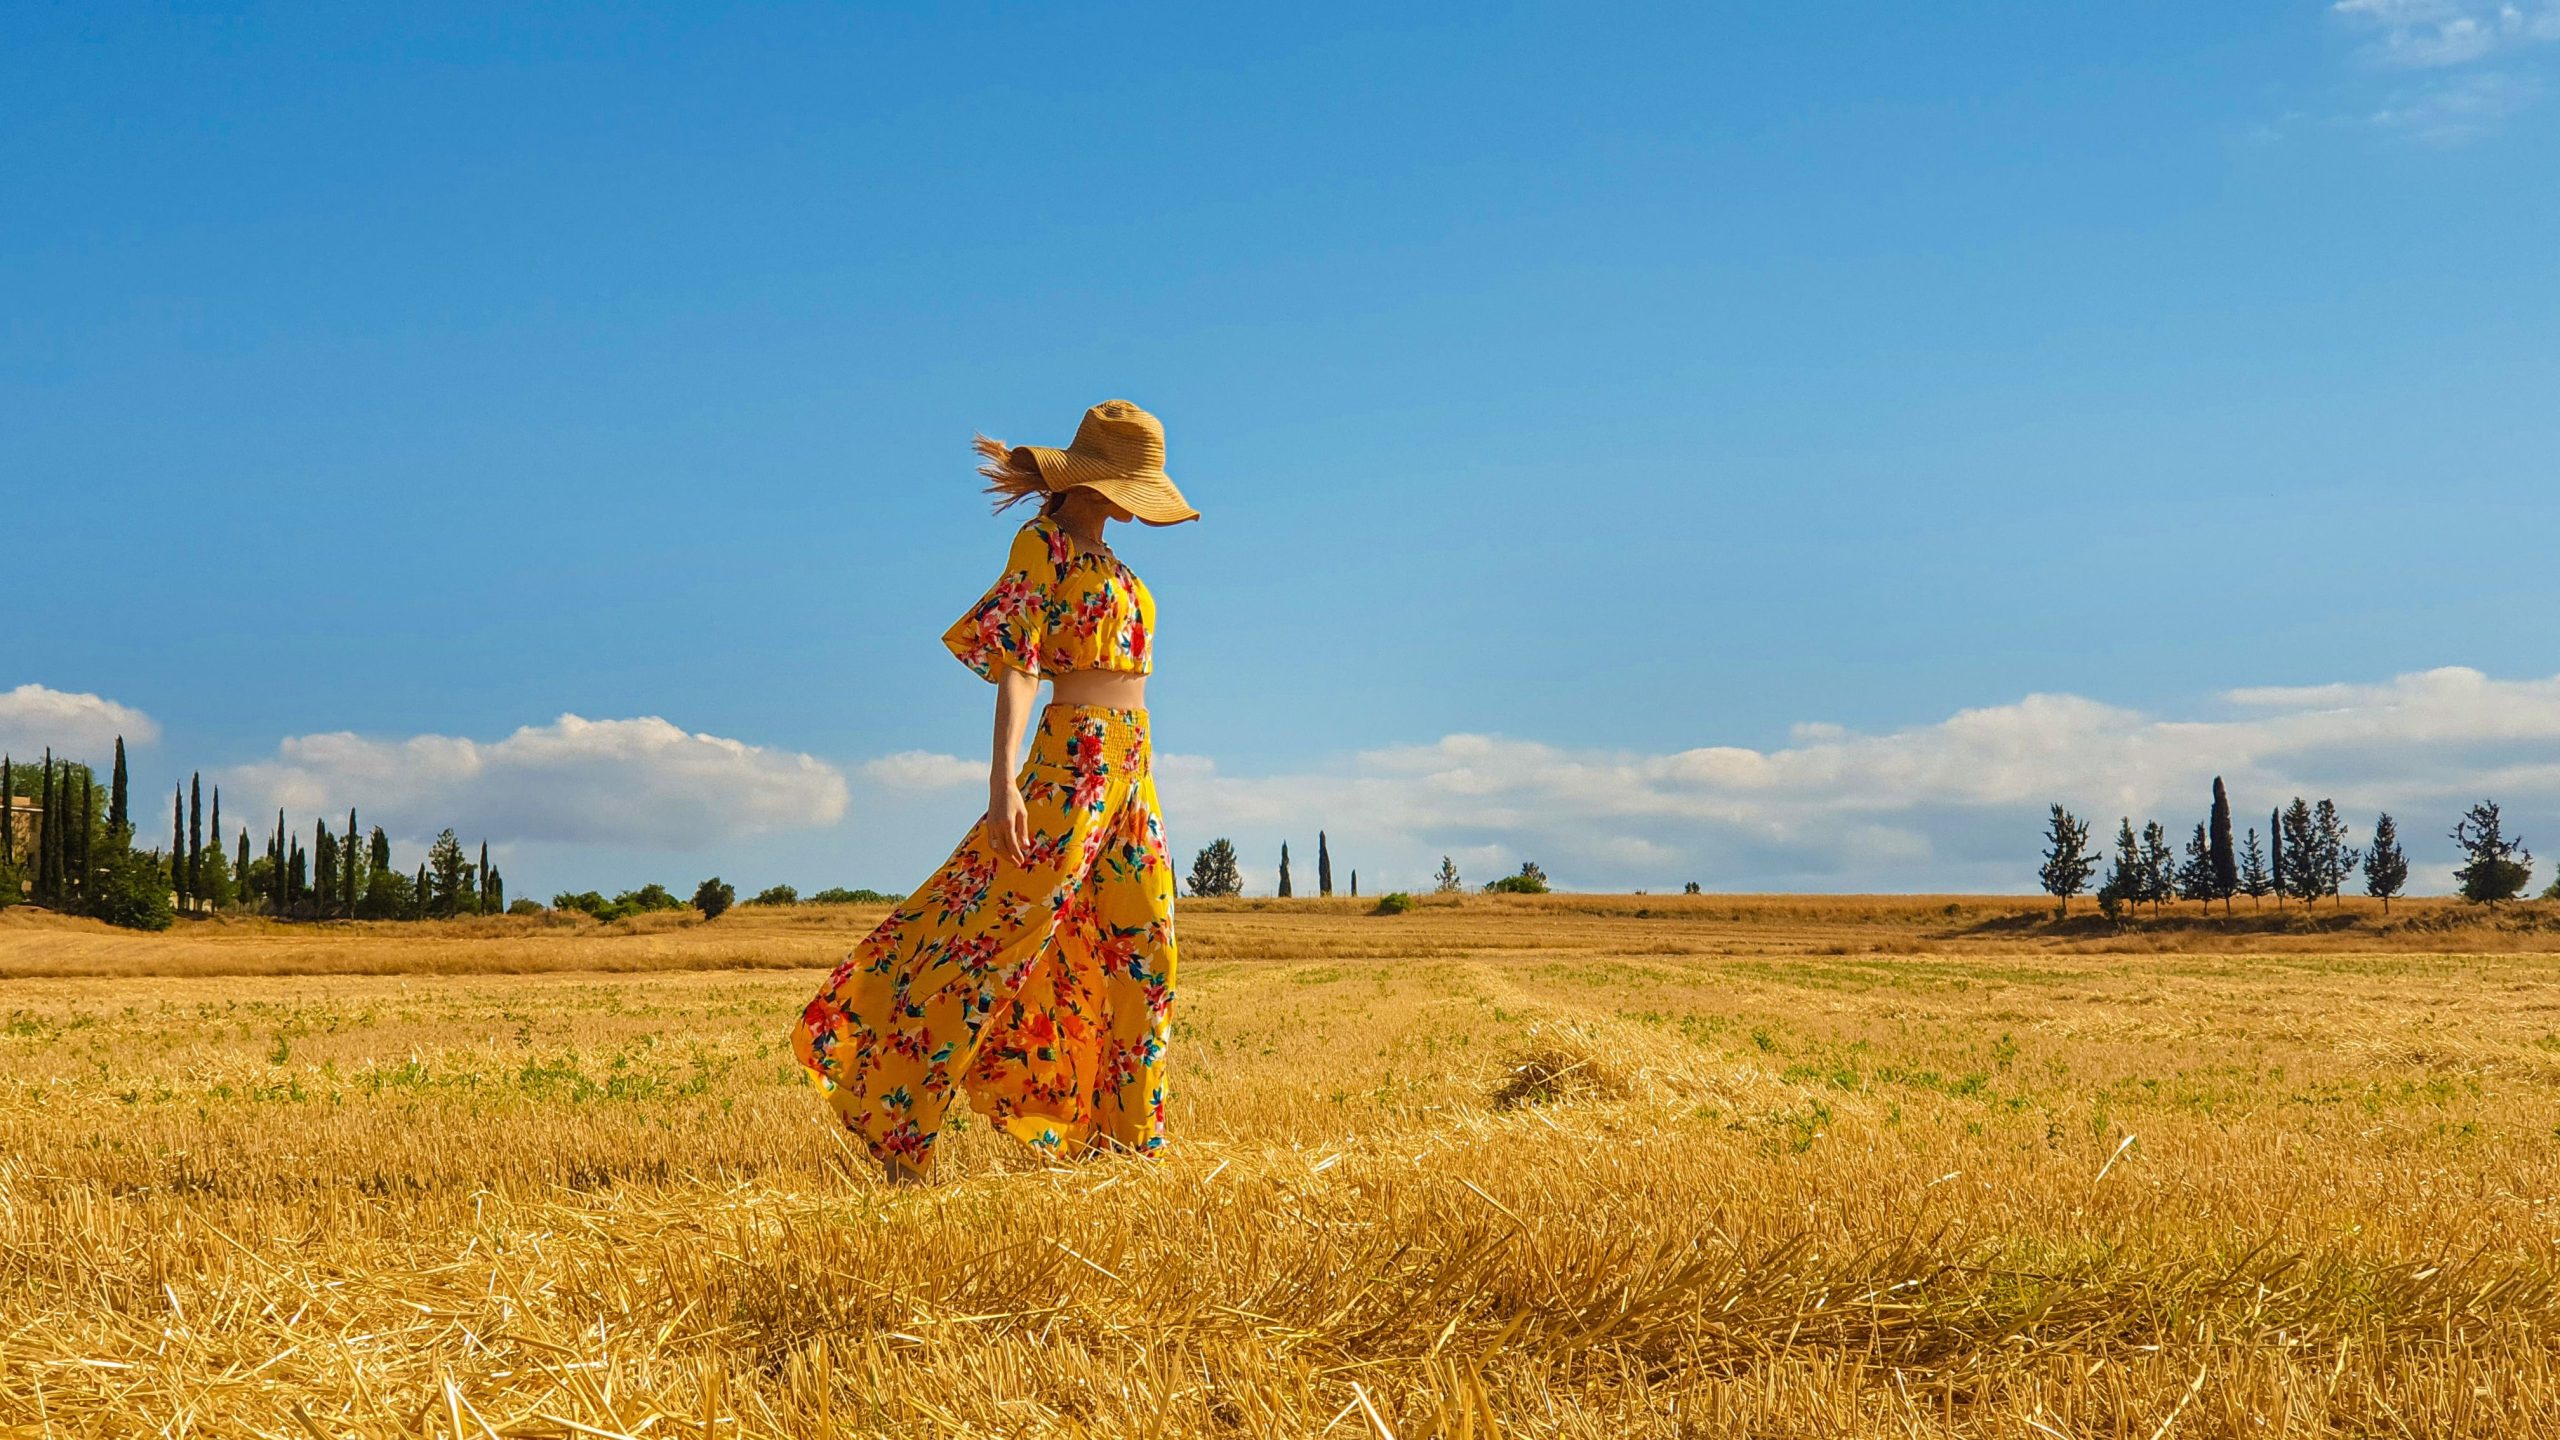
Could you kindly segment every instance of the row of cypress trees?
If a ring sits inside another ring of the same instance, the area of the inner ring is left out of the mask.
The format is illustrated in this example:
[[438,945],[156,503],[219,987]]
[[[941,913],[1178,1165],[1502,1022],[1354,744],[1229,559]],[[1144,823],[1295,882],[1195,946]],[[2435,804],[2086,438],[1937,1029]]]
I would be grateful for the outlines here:
[[[0,860],[0,906],[24,897],[51,908],[142,928],[166,928],[174,915],[244,910],[291,918],[421,919],[503,911],[504,876],[491,864],[485,839],[473,865],[451,828],[441,832],[412,877],[393,867],[389,837],[378,825],[364,836],[352,808],[341,832],[326,818],[315,821],[307,848],[281,808],[261,854],[253,860],[248,827],[240,826],[235,853],[225,856],[219,788],[213,788],[209,809],[200,772],[173,790],[168,850],[136,851],[124,740],[117,737],[111,782],[101,791],[87,765],[56,759],[48,747],[41,768],[0,761]],[[29,836],[16,824],[21,793],[40,808]]]
[[[2095,891],[2102,911],[2112,917],[2143,903],[2157,910],[2174,900],[2195,901],[2207,909],[2218,900],[2229,914],[2235,897],[2294,899],[2309,907],[2322,898],[2339,899],[2347,877],[2362,868],[2365,893],[2388,906],[2404,889],[2411,869],[2391,814],[2379,813],[2367,846],[2349,845],[2350,832],[2333,800],[2297,798],[2272,811],[2264,847],[2253,825],[2235,845],[2231,803],[2222,778],[2214,778],[2209,816],[2195,826],[2181,856],[2172,851],[2165,827],[2153,819],[2137,834],[2128,816],[2122,819],[2106,875]],[[2040,881],[2066,914],[2070,899],[2082,892],[2101,862],[2089,845],[2089,826],[2057,802],[2050,809]]]

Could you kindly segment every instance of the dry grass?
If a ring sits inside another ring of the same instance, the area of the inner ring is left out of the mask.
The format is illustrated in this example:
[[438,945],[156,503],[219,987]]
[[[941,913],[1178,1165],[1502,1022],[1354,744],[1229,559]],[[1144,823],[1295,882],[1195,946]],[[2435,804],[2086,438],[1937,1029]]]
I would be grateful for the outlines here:
[[2349,930],[2052,932],[2023,900],[1706,897],[1488,899],[1375,918],[1350,903],[1188,905],[1174,1150],[1162,1161],[1044,1170],[976,1125],[955,1138],[939,1186],[889,1190],[848,1157],[787,1060],[785,1026],[863,913],[741,910],[715,925],[280,928],[228,922],[143,938],[12,913],[0,934],[0,1434],[278,1436],[1340,1435],[2217,1437],[2560,1434],[2560,958],[2529,908],[2489,920],[2425,907]]

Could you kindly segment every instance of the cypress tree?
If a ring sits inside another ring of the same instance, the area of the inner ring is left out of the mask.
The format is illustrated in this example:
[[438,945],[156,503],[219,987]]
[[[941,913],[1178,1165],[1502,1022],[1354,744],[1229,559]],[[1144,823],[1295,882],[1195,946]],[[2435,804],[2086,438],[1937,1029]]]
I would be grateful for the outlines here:
[[[222,846],[220,834],[221,826],[218,784],[214,789],[210,807],[210,816],[207,829],[212,838],[212,844],[218,863]],[[232,891],[236,896],[241,877],[235,872],[232,878]]]
[[35,892],[40,903],[50,903],[52,838],[57,819],[54,792],[52,759],[49,746],[44,753],[39,796],[38,824],[35,863]]
[[4,754],[0,754],[0,868],[13,867],[15,862],[14,823],[15,807],[13,762]]
[[248,879],[250,863],[249,836],[244,824],[239,833],[235,874],[235,894],[241,907],[245,909],[249,900]]
[[201,902],[205,894],[203,871],[203,793],[200,771],[191,776],[188,848],[188,891]]
[[1331,869],[1326,834],[1320,829],[1319,836],[1318,875],[1320,897],[1329,897],[1332,892]]
[[86,909],[91,899],[89,887],[95,872],[94,833],[96,814],[96,798],[92,776],[84,768],[80,785],[80,843],[79,862],[75,878],[79,897]]
[[342,868],[342,907],[345,915],[352,919],[356,912],[360,888],[359,878],[357,814],[352,806],[348,816],[347,828],[340,852],[340,861]]
[[2284,849],[2282,815],[2280,808],[2270,811],[2270,875],[2274,894],[2281,910],[2289,892],[2287,858]]
[[1349,895],[1356,899],[1359,894],[1357,886],[1357,873],[1355,868],[1350,873]]
[[313,892],[317,910],[324,918],[334,905],[337,893],[337,861],[334,838],[326,818],[315,820],[315,843],[313,849]]
[[131,824],[129,808],[129,783],[124,739],[120,734],[115,741],[109,820],[110,830],[129,829]]
[[371,830],[370,847],[370,861],[373,869],[387,871],[391,868],[390,842],[384,829],[378,825]]
[[1284,841],[1281,850],[1279,876],[1277,893],[1279,898],[1291,898],[1292,892],[1288,848]]
[[2218,775],[2213,781],[2213,798],[2209,823],[2209,842],[2214,895],[2224,900],[2227,915],[2231,912],[2231,900],[2238,890],[2238,861],[2233,841],[2231,808],[2223,780]]
[[288,872],[287,829],[285,812],[280,806],[271,847],[271,885],[275,914],[284,915],[290,896]]
[[475,908],[484,914],[488,909],[488,896],[491,873],[487,843],[484,838],[479,847],[477,882],[477,893],[475,897]]
[[169,860],[172,889],[181,911],[189,909],[192,895],[188,882],[186,866],[185,790],[183,786],[173,787],[172,843]]
[[427,902],[428,892],[428,877],[426,865],[422,862],[418,868],[415,879],[413,891],[413,902],[411,918],[425,918],[430,912]]

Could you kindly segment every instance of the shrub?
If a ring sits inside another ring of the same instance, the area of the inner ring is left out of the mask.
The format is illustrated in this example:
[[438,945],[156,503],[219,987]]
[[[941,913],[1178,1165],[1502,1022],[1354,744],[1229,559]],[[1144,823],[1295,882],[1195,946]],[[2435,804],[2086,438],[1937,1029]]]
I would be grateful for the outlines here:
[[830,887],[808,895],[805,904],[895,904],[903,897],[888,894],[865,888]]
[[743,903],[751,905],[794,905],[800,901],[795,887],[787,884],[776,884],[758,893]]
[[1702,893],[1701,883],[1693,880],[1685,883],[1683,893],[1689,895],[1697,895]]
[[1518,874],[1502,877],[1484,886],[1487,893],[1540,894],[1548,893],[1549,887],[1545,873],[1535,862],[1524,862]]
[[1392,915],[1406,913],[1416,908],[1416,902],[1410,894],[1401,891],[1388,893],[1380,897],[1372,913],[1380,915]]
[[99,862],[93,876],[94,890],[89,908],[92,914],[112,925],[139,930],[157,931],[169,929],[175,920],[166,877],[152,858],[113,845]]
[[505,913],[512,915],[538,915],[544,913],[544,907],[528,897],[521,897],[507,904]]
[[700,910],[706,920],[715,920],[733,905],[735,898],[734,887],[715,876],[705,880],[697,889],[692,900],[693,906]]

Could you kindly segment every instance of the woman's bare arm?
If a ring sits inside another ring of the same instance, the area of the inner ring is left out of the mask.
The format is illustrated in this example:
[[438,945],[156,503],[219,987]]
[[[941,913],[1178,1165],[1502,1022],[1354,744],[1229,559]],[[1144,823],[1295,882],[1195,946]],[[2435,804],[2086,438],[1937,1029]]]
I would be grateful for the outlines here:
[[1037,676],[1006,666],[997,680],[990,780],[990,803],[986,813],[987,829],[992,843],[1003,858],[1017,863],[1031,842],[1027,811],[1014,782],[1023,737],[1040,682]]

